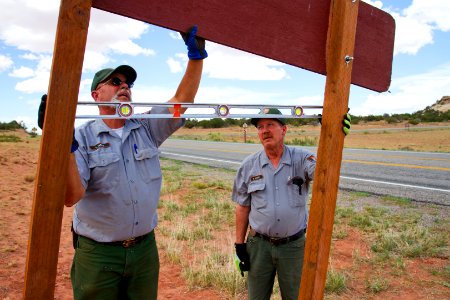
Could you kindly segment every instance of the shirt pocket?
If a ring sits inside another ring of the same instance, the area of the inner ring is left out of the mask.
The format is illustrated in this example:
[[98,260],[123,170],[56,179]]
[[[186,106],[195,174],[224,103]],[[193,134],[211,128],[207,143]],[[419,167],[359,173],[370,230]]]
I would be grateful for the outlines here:
[[[302,207],[306,205],[307,192],[303,188],[304,184],[299,187],[300,186],[290,183],[288,183],[287,187],[288,189],[289,203],[291,207]],[[302,189],[302,194],[300,194],[300,189]]]
[[142,149],[138,149],[134,154],[137,169],[138,169],[143,181],[147,183],[154,180],[161,179],[162,175],[159,159],[158,150],[153,148],[144,148]]
[[251,200],[252,206],[256,208],[257,209],[261,209],[266,207],[267,205],[267,200],[263,191],[265,190],[265,184],[266,183],[263,182],[259,183],[250,183],[248,187],[248,191],[247,191],[251,196]]
[[91,177],[90,179],[101,184],[104,183],[110,185],[115,185],[118,183],[120,174],[119,169],[119,163],[120,158],[118,154],[111,152],[94,152],[88,154],[89,166],[91,170]]

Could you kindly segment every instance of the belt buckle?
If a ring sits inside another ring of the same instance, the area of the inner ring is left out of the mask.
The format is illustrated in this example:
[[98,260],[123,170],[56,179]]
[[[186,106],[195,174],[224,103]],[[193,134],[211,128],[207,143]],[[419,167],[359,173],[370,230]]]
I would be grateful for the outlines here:
[[282,238],[277,238],[269,237],[269,242],[273,244],[273,245],[277,245]]
[[131,238],[127,240],[125,240],[122,242],[122,246],[125,248],[133,247],[136,243],[136,242],[135,238]]

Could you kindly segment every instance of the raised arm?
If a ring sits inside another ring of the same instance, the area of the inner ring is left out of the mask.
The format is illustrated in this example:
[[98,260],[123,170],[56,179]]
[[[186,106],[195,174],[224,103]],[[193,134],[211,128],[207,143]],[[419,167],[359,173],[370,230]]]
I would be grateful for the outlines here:
[[[203,59],[207,57],[208,55],[205,49],[205,40],[196,36],[198,27],[194,26],[186,33],[181,33],[182,36],[188,49],[188,53],[189,61],[184,75],[174,96],[168,101],[172,103],[193,103],[200,84],[203,66]],[[185,113],[186,108],[180,109],[180,113]],[[170,113],[173,113],[173,108],[169,108]]]

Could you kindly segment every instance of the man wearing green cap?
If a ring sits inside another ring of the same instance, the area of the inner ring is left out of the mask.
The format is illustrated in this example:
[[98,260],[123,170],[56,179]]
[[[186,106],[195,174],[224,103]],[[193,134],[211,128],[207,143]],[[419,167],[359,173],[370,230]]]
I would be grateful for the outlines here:
[[[302,271],[307,221],[307,203],[310,183],[313,179],[316,163],[316,158],[312,152],[298,148],[284,145],[284,139],[287,131],[287,127],[283,118],[277,118],[281,113],[278,109],[272,108],[262,112],[266,114],[271,114],[271,118],[254,118],[250,121],[257,129],[259,138],[263,146],[262,150],[245,158],[237,172],[232,193],[232,199],[236,204],[236,234],[235,247],[241,272],[248,271],[248,300],[270,299],[272,293],[275,276],[277,275],[281,293],[282,299],[298,299],[298,295]],[[348,113],[344,118],[343,134],[347,134],[350,127],[350,117]]]
[[[170,135],[184,124],[184,119],[148,119],[97,119],[86,123],[76,129],[71,150],[65,206],[75,206],[73,213],[73,226],[75,254],[71,271],[74,299],[157,299],[159,260],[154,230],[157,224],[157,210],[162,180],[162,175],[159,161],[158,148]],[[98,71],[95,75],[91,87],[91,95],[96,102],[130,102],[132,98],[132,88],[138,73],[131,67],[124,64],[116,68],[109,68]],[[204,40],[196,36],[197,26],[193,26],[187,34],[182,34],[188,49],[189,60],[186,71],[174,95],[169,101],[173,103],[193,102],[199,86],[203,67],[203,59],[207,57]],[[116,105],[99,105],[100,115],[115,115]],[[43,127],[46,97],[43,97],[39,112],[38,124]],[[155,107],[148,113],[152,114],[173,113],[172,109]],[[185,109],[179,109],[182,114]]]

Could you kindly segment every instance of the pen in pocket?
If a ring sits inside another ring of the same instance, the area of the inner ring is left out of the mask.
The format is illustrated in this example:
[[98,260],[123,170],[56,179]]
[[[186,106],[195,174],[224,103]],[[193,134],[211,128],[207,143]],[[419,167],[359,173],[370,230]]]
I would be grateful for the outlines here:
[[138,149],[136,144],[134,144],[134,148],[136,155],[138,153]]

